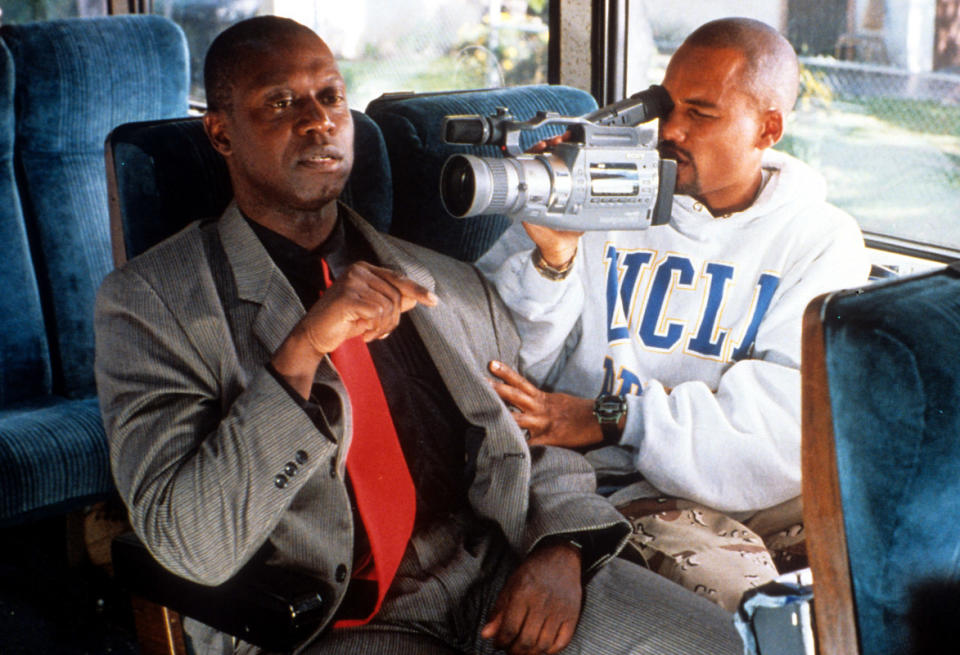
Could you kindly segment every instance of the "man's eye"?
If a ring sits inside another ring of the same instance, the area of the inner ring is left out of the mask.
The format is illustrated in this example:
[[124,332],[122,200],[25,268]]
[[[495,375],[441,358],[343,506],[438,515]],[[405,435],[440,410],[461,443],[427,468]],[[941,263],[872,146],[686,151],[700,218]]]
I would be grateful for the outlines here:
[[286,109],[292,105],[292,99],[288,98],[282,98],[280,99],[275,99],[270,102],[271,108],[279,110]]
[[329,105],[334,105],[339,104],[345,101],[345,97],[341,94],[337,93],[329,93],[322,96],[321,101]]

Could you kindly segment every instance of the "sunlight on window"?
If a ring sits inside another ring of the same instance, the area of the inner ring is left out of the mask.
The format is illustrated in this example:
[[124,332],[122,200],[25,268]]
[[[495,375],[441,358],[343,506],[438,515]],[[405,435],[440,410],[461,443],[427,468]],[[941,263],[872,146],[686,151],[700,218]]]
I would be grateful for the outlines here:
[[272,14],[288,16],[314,28],[335,52],[348,85],[351,106],[359,109],[384,92],[410,91],[419,92],[476,88],[547,82],[548,0],[421,0],[398,3],[393,0],[355,0],[340,4],[286,0],[233,0],[225,3],[212,0],[154,0],[154,12],[168,16],[182,25],[190,42],[194,98],[202,99],[202,57],[213,38],[229,25],[253,15]]

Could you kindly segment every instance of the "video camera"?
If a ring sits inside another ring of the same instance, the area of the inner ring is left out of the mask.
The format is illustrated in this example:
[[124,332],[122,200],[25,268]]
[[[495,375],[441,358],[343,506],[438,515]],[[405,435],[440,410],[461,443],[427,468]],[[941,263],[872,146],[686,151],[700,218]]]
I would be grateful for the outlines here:
[[[531,120],[516,122],[505,107],[490,115],[451,115],[444,118],[443,131],[446,143],[479,145],[496,144],[506,154],[503,158],[459,154],[448,157],[441,172],[440,190],[442,203],[450,214],[459,218],[484,214],[505,214],[519,220],[565,230],[605,230],[640,229],[669,222],[676,172],[676,161],[658,157],[656,130],[640,124],[667,116],[674,106],[665,88],[654,84],[649,89],[580,117],[561,116],[555,112],[538,112]],[[520,132],[554,124],[566,124],[568,135],[563,141],[539,153],[521,153]]]

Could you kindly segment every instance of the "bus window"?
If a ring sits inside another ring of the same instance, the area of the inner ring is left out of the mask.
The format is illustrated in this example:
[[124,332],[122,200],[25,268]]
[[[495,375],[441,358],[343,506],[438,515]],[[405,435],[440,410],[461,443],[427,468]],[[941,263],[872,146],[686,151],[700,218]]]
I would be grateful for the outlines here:
[[107,0],[17,0],[13,2],[0,3],[0,21],[5,24],[15,24],[35,21],[75,17],[103,16],[107,14]]
[[[960,258],[960,60],[960,18],[949,18],[945,0],[812,0],[687,0],[682,3],[633,0],[630,7],[631,52],[627,64],[627,93],[633,93],[662,78],[667,59],[686,35],[703,22],[724,16],[742,15],[765,21],[786,34],[800,55],[802,71],[801,96],[778,148],[809,162],[827,178],[830,201],[856,217],[870,246],[945,261]],[[895,264],[907,273],[917,267],[908,258]]]
[[197,102],[203,101],[202,60],[209,44],[218,33],[235,22],[259,14],[286,15],[315,29],[326,41],[336,55],[350,91],[350,106],[362,110],[370,100],[385,92],[402,91],[425,92],[547,82],[548,0],[357,0],[340,5],[292,0],[153,0],[153,12],[171,18],[184,28],[191,49],[192,95]]

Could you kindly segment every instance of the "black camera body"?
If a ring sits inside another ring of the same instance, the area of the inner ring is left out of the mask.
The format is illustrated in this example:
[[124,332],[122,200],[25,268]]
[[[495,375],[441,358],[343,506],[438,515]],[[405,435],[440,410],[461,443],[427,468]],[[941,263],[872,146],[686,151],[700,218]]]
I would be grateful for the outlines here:
[[[459,218],[485,214],[506,214],[514,219],[564,230],[604,230],[641,229],[669,222],[677,163],[658,156],[656,129],[641,124],[668,115],[674,105],[665,90],[657,85],[631,97],[580,117],[561,116],[552,112],[540,112],[528,121],[515,121],[504,107],[491,116],[467,115],[446,116],[443,131],[447,143],[498,145],[506,156],[502,158],[460,154],[449,157],[441,172],[440,197],[449,214]],[[539,153],[522,153],[519,143],[520,132],[553,124],[566,125],[567,134],[562,141]]]

